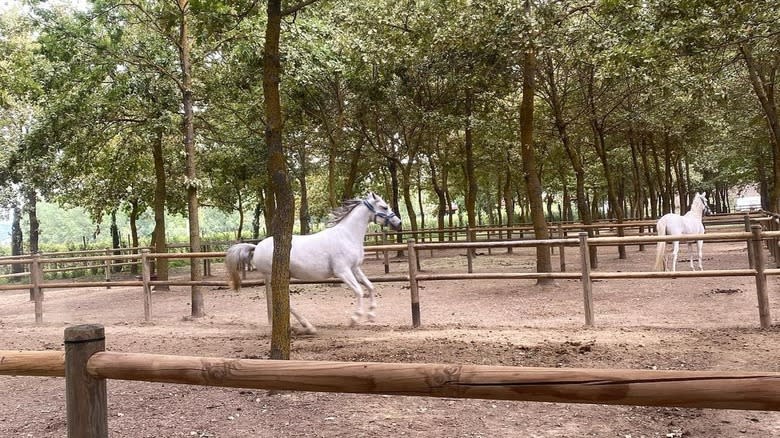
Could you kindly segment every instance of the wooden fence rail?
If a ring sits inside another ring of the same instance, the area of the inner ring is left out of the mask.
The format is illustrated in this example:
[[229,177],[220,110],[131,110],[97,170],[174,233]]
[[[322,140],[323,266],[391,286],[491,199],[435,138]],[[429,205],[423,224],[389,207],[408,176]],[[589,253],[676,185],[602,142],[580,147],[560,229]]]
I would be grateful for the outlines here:
[[[762,245],[764,241],[775,242],[780,235],[780,231],[762,231],[761,225],[754,224],[749,232],[712,233],[686,236],[686,240],[745,242],[749,251],[749,269],[664,272],[641,271],[637,272],[608,272],[592,271],[590,264],[581,259],[581,272],[551,272],[547,273],[529,272],[473,273],[471,258],[475,248],[560,247],[561,271],[565,271],[565,246],[579,246],[581,256],[589,253],[590,246],[622,245],[642,243],[669,242],[680,238],[672,236],[638,236],[589,238],[587,233],[581,231],[578,238],[568,238],[537,240],[417,243],[412,239],[405,244],[383,245],[365,248],[384,252],[385,256],[392,251],[407,251],[409,263],[405,275],[387,275],[369,278],[373,282],[387,282],[408,281],[410,285],[412,320],[414,328],[421,325],[418,282],[423,281],[481,279],[581,279],[583,289],[583,306],[585,310],[585,325],[594,325],[592,281],[607,279],[652,279],[675,278],[743,276],[755,276],[760,326],[765,329],[771,327],[766,275],[780,275],[780,269],[767,269]],[[0,285],[0,290],[30,288],[30,299],[35,302],[35,316],[37,324],[43,322],[43,309],[44,289],[62,288],[122,286],[143,288],[144,316],[147,321],[152,320],[152,287],[159,285],[176,286],[227,286],[227,281],[203,280],[156,280],[151,277],[151,260],[165,258],[189,259],[194,258],[207,260],[224,257],[224,252],[182,253],[170,253],[158,254],[143,250],[140,256],[136,254],[93,256],[72,260],[113,261],[127,259],[140,260],[142,267],[141,279],[134,281],[111,281],[108,275],[105,282],[61,282],[43,281],[41,265],[63,259],[34,256],[27,261],[30,265],[30,284]],[[419,273],[420,251],[435,249],[465,249],[469,260],[467,273]],[[334,279],[314,282],[291,280],[292,284],[329,283],[339,283]],[[245,281],[246,286],[264,285],[264,280]],[[385,273],[389,271],[386,261]],[[9,262],[0,260],[0,264]]]
[[66,411],[69,438],[107,437],[107,400],[106,379],[259,389],[463,398],[547,402],[780,411],[780,373],[771,372],[634,370],[626,369],[579,369],[440,364],[316,361],[287,361],[176,356],[153,354],[106,352],[104,326],[90,324],[68,327],[65,331],[65,351],[0,351],[0,374],[19,376],[50,376],[66,378]]

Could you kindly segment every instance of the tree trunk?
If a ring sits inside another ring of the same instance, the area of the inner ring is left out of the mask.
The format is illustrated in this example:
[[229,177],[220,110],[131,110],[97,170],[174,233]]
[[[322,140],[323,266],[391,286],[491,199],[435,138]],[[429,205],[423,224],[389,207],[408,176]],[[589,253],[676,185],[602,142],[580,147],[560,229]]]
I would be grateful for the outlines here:
[[633,217],[636,219],[644,219],[644,206],[645,202],[642,187],[643,186],[639,161],[639,157],[637,139],[633,129],[629,129],[628,137],[629,145],[631,150],[632,166],[632,185],[634,196],[634,203],[632,207],[633,211]]
[[265,100],[265,138],[268,149],[267,170],[275,203],[275,209],[271,226],[274,242],[271,283],[272,297],[272,312],[271,359],[290,359],[290,335],[289,269],[292,232],[294,217],[294,199],[290,186],[282,142],[282,122],[281,103],[279,86],[281,70],[279,49],[281,29],[281,0],[269,0],[267,7],[267,21],[264,50],[263,88]]
[[[445,217],[449,212],[449,208],[443,186],[439,182],[437,173],[438,173],[436,165],[433,156],[428,156],[429,167],[431,172],[431,183],[433,190],[437,197],[437,225],[439,230],[445,229]],[[438,237],[439,242],[444,242],[444,232],[440,231]]]
[[[399,202],[400,188],[398,172],[398,165],[395,159],[388,157],[387,160],[387,166],[390,178],[391,194],[391,205],[394,212],[400,214]],[[396,243],[403,243],[403,236],[399,233],[396,234]],[[397,252],[397,256],[402,256],[405,252],[401,250]]]
[[[575,177],[575,184],[576,200],[579,218],[583,224],[589,225],[594,222],[585,188],[585,171],[580,149],[573,144],[568,133],[568,124],[565,120],[562,99],[559,93],[552,58],[548,57],[544,72],[548,90],[548,97],[557,133],[572,166]],[[589,250],[590,261],[593,268],[598,266],[596,245],[590,245]],[[587,228],[588,236],[593,238],[593,228]]]
[[[186,167],[185,181],[188,211],[189,237],[190,251],[194,253],[201,251],[201,245],[199,221],[199,208],[197,174],[196,170],[197,166],[195,146],[194,129],[193,97],[190,53],[191,45],[188,23],[189,9],[189,0],[178,0],[180,15],[179,38],[179,58],[182,76],[181,81],[183,119],[184,147],[186,158]],[[191,286],[191,317],[196,318],[205,316],[204,299],[201,286]],[[192,281],[201,281],[203,276],[200,258],[190,258],[190,277]]]
[[772,147],[772,159],[773,167],[772,186],[768,207],[772,211],[778,211],[780,207],[780,122],[778,115],[777,100],[775,96],[775,82],[777,78],[777,71],[780,66],[780,55],[775,54],[771,65],[762,69],[754,58],[750,47],[746,44],[740,44],[740,51],[744,60],[753,90],[762,108],[769,129],[770,143]]
[[29,228],[29,250],[30,254],[35,254],[39,252],[39,246],[40,224],[37,215],[37,193],[34,188],[26,191],[26,204],[25,208],[28,214]]
[[[139,245],[139,240],[137,222],[140,215],[139,201],[135,199],[131,201],[131,210],[129,215],[130,229],[130,237],[131,239],[130,246],[136,249]],[[133,263],[130,267],[131,274],[138,274],[138,265]],[[121,266],[118,266],[118,271],[121,271]]]
[[[14,202],[12,209],[13,219],[12,217],[11,238],[11,256],[21,256],[23,253],[23,231],[21,225],[21,218],[22,212],[20,207]],[[24,272],[24,265],[20,263],[12,264],[12,273],[17,274]],[[18,281],[20,277],[12,277],[10,281]]]
[[341,197],[342,200],[346,200],[354,198],[354,188],[358,178],[362,153],[363,141],[361,140],[350,154],[350,164],[348,172],[344,182],[343,193]]
[[253,211],[252,230],[252,239],[259,240],[260,232],[260,218],[263,213],[264,199],[262,189],[259,193],[259,198],[257,202]]
[[475,170],[472,131],[472,116],[473,94],[470,88],[466,90],[465,105],[465,137],[464,141],[465,163],[466,191],[465,201],[467,213],[467,220],[470,231],[469,239],[473,241],[476,235],[476,200],[478,187],[475,174]]
[[652,169],[648,160],[649,149],[648,144],[648,138],[649,134],[644,134],[639,144],[640,150],[640,156],[648,189],[648,197],[650,201],[650,216],[655,219],[659,217],[658,208],[656,184],[656,180],[653,176]]
[[298,180],[300,188],[300,200],[301,204],[299,208],[299,212],[300,234],[311,234],[311,217],[309,211],[307,177],[308,168],[307,164],[308,160],[306,152],[306,145],[299,147],[299,156],[300,172],[298,176]]
[[[164,134],[162,129],[157,129],[155,135],[155,140],[152,146],[152,151],[155,177],[155,181],[153,205],[153,210],[155,226],[153,231],[154,253],[167,253],[167,242],[165,216],[166,206],[167,180],[163,155],[163,146]],[[159,280],[166,281],[169,279],[169,259],[165,258],[155,259],[156,274]],[[170,290],[169,286],[157,285],[154,290]]]
[[[523,76],[522,95],[519,118],[520,130],[521,152],[523,163],[523,173],[530,205],[535,238],[540,240],[549,238],[548,228],[544,215],[541,180],[537,172],[537,167],[533,138],[534,105],[536,62],[535,47],[527,47],[524,53],[522,65]],[[549,245],[539,245],[536,251],[537,273],[552,272],[552,263]],[[541,278],[536,281],[538,285],[554,284],[554,280]],[[530,16],[530,0],[525,0],[525,13]]]
[[420,211],[420,226],[423,231],[426,227],[426,217],[423,202],[423,190],[421,170],[419,166],[417,168],[417,195],[418,207]]
[[406,207],[408,220],[412,231],[418,230],[418,226],[416,213],[414,209],[413,200],[414,199],[411,195],[411,171],[413,164],[412,160],[406,165],[401,164],[402,168],[401,177],[401,189],[403,193],[405,206]]
[[671,154],[671,148],[669,132],[665,130],[664,135],[664,141],[663,145],[664,149],[664,182],[665,180],[664,189],[664,199],[667,204],[665,207],[665,211],[674,212],[675,210],[673,182],[673,164]]
[[[118,250],[121,246],[121,238],[118,226],[116,220],[116,210],[111,211],[111,221],[110,230],[112,241],[112,253],[115,255],[119,254]],[[121,270],[121,266],[115,266],[115,265],[111,267],[112,272],[117,272]],[[115,262],[121,262],[121,260],[115,260]]]
[[690,204],[685,175],[683,167],[683,158],[678,150],[675,159],[674,170],[675,172],[680,209],[681,214],[687,213]]
[[237,211],[239,216],[238,221],[238,226],[236,232],[236,240],[239,241],[242,239],[243,232],[243,228],[245,223],[245,214],[243,208],[244,203],[242,193],[242,189],[236,186],[237,206]]
[[[501,189],[501,193],[505,209],[507,232],[506,239],[511,240],[512,238],[511,228],[515,223],[515,206],[512,194],[513,189],[512,180],[513,167],[510,159],[511,155],[508,149],[506,152],[506,164],[504,178],[504,184]],[[513,253],[513,247],[507,247],[507,253]]]

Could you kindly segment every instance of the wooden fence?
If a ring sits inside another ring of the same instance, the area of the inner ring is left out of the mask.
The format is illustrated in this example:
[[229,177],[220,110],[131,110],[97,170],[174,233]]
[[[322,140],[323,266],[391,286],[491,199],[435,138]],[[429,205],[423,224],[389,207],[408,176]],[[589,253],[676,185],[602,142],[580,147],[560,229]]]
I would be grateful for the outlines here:
[[[767,275],[780,275],[780,269],[767,269],[762,243],[768,241],[770,248],[776,247],[780,231],[763,231],[761,225],[753,224],[749,232],[712,233],[686,236],[688,240],[700,239],[706,241],[745,242],[749,251],[749,269],[664,272],[605,272],[592,270],[587,256],[590,246],[611,246],[654,243],[661,241],[673,241],[679,237],[643,235],[620,237],[605,237],[589,238],[586,232],[580,232],[578,238],[565,238],[538,240],[514,240],[467,242],[440,242],[418,243],[411,239],[404,245],[381,245],[366,248],[387,254],[393,251],[407,251],[408,264],[406,273],[399,275],[387,275],[369,278],[373,282],[409,282],[412,317],[412,326],[417,327],[421,326],[419,287],[420,281],[486,279],[580,279],[583,287],[583,305],[585,312],[585,324],[589,326],[595,324],[592,285],[593,280],[654,278],[662,279],[697,277],[751,276],[755,278],[759,318],[761,328],[769,328],[772,322],[770,314],[767,287]],[[154,254],[145,249],[141,254],[142,276],[134,281],[74,282],[43,281],[41,266],[46,263],[67,261],[72,259],[36,256],[26,259],[14,259],[13,263],[28,263],[30,267],[30,282],[25,284],[0,285],[0,291],[12,289],[30,289],[31,298],[35,303],[35,318],[38,323],[43,321],[44,289],[113,286],[140,287],[143,291],[144,314],[147,321],[152,319],[152,288],[157,285],[178,286],[228,286],[225,280],[156,280],[151,277],[153,259],[170,258],[194,258],[208,260],[224,257],[224,252]],[[471,259],[473,248],[510,248],[540,246],[558,249],[561,272],[539,273],[535,272],[473,273]],[[420,273],[418,269],[419,253],[426,250],[466,248],[469,259],[467,273]],[[566,272],[565,247],[579,246],[581,261],[581,272]],[[105,260],[130,259],[139,259],[137,254],[83,257],[71,260],[108,262]],[[328,283],[339,283],[336,279],[316,282],[293,280],[293,284]],[[265,284],[262,279],[245,282],[249,286]],[[12,262],[6,260],[0,260],[0,264]]]
[[534,368],[497,366],[397,363],[311,361],[285,361],[196,357],[110,352],[106,351],[104,326],[91,324],[65,328],[65,351],[0,351],[0,374],[19,376],[49,376],[66,378],[66,409],[68,436],[81,438],[108,437],[107,379],[260,389],[464,398],[549,402],[780,411],[780,373],[766,372]]

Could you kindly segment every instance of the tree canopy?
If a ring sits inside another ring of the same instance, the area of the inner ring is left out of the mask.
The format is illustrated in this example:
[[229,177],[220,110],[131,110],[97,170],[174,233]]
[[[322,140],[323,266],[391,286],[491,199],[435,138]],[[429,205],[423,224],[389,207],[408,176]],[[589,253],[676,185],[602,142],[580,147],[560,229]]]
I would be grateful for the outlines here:
[[[4,9],[0,24],[0,144],[0,201],[6,208],[34,206],[36,198],[83,208],[96,221],[117,210],[135,218],[149,210],[192,215],[192,201],[240,216],[235,237],[259,237],[262,223],[271,224],[279,199],[264,163],[271,157],[284,159],[300,229],[306,232],[342,200],[372,189],[384,194],[412,228],[448,225],[461,214],[468,224],[531,221],[534,211],[547,219],[645,218],[687,208],[693,191],[707,191],[717,212],[729,208],[729,189],[757,184],[767,207],[777,210],[780,199],[780,128],[776,90],[780,65],[780,11],[773,2],[683,1],[447,1],[280,2],[279,121],[266,120],[266,3],[246,0],[227,1],[92,0],[79,9],[38,1]],[[278,124],[281,151],[269,144],[268,123]],[[528,184],[538,185],[540,202],[536,202]]]

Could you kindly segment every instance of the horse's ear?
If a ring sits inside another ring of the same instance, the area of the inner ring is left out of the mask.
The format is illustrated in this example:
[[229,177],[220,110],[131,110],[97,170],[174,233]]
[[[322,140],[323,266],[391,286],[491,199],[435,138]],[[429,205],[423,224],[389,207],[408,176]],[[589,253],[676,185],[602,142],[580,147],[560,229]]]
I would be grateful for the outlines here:
[[376,196],[374,192],[372,191],[368,194],[374,199],[376,199]]

